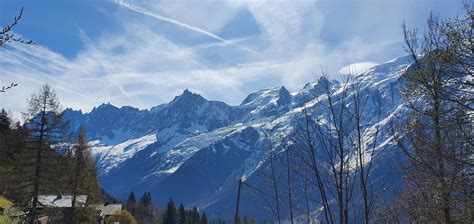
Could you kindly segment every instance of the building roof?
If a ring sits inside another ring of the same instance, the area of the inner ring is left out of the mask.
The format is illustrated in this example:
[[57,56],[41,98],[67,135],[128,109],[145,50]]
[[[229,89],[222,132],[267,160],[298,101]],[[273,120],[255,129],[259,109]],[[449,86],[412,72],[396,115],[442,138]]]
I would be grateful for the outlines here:
[[[42,206],[47,207],[57,207],[62,208],[67,207],[71,207],[72,203],[72,200],[73,196],[71,195],[39,195],[38,197],[38,201]],[[87,200],[87,195],[77,195],[76,198],[76,205],[81,204],[85,204]]]
[[106,204],[104,205],[99,205],[95,206],[95,209],[101,212],[100,213],[100,214],[102,217],[110,215],[114,215],[120,213],[122,210],[122,204]]

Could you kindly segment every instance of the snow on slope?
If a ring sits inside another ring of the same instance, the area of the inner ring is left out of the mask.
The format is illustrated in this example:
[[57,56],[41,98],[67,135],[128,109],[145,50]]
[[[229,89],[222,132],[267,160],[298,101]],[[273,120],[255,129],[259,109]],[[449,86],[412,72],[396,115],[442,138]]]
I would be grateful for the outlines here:
[[[341,84],[321,78],[315,82],[306,84],[300,91],[291,94],[283,87],[264,89],[251,94],[238,106],[229,106],[221,102],[209,101],[186,90],[170,103],[161,105],[148,111],[137,111],[127,108],[127,119],[121,119],[122,124],[126,124],[128,133],[134,133],[129,136],[112,133],[121,133],[121,127],[112,126],[113,120],[99,123],[105,127],[94,128],[97,137],[93,144],[93,149],[103,179],[107,179],[108,190],[124,197],[130,190],[159,192],[160,183],[183,183],[183,172],[201,172],[208,168],[199,166],[204,158],[219,158],[226,161],[234,161],[238,158],[241,163],[227,168],[225,164],[217,165],[210,163],[217,169],[226,170],[227,174],[211,186],[202,185],[202,189],[214,188],[214,193],[204,190],[195,192],[196,196],[194,204],[208,208],[210,212],[222,211],[225,199],[231,192],[235,177],[245,176],[250,179],[255,178],[255,172],[265,160],[264,153],[267,149],[264,143],[269,140],[265,133],[271,132],[275,135],[287,136],[296,127],[304,109],[316,115],[324,110],[327,98],[324,94],[324,81],[328,81],[331,90],[336,97],[342,92]],[[365,120],[371,129],[365,134],[366,144],[371,144],[369,140],[376,127],[380,127],[383,133],[376,149],[382,150],[390,146],[390,137],[387,131],[387,121],[402,109],[402,100],[398,92],[400,85],[400,76],[410,63],[407,57],[401,57],[372,68],[366,72],[355,76],[363,92],[368,95],[380,93],[385,103],[382,108],[384,118],[377,124],[371,115]],[[100,114],[101,110],[115,112],[115,117],[121,117],[121,109],[109,107],[108,109],[95,110],[95,117],[87,119],[97,121],[107,118],[106,114]],[[248,131],[258,134],[258,144],[245,142],[245,136]],[[116,184],[123,179],[122,173],[127,173],[129,183],[140,183],[132,187],[130,184]],[[119,137],[121,142],[104,141],[109,135]],[[367,114],[373,114],[370,104]],[[172,187],[167,193],[174,194]],[[74,118],[80,121],[76,113]]]
[[91,147],[93,155],[95,155],[97,163],[101,166],[102,165],[104,167],[99,167],[101,171],[101,175],[105,175],[112,169],[118,166],[122,162],[130,158],[138,152],[146,147],[151,144],[156,142],[157,138],[155,134],[151,134],[135,139],[131,139],[119,144],[111,146],[108,146],[100,143],[100,141],[94,141],[90,142]]

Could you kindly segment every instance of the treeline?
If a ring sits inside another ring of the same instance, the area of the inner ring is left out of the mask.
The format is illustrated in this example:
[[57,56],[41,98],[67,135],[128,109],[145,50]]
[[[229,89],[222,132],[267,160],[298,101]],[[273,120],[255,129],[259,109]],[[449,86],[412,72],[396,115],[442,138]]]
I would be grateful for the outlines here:
[[187,210],[182,203],[176,208],[174,203],[172,199],[170,199],[164,212],[163,217],[163,224],[207,224],[208,220],[206,214],[204,213],[201,215],[196,207],[194,207],[191,209]]
[[[129,195],[125,205],[125,209],[130,212],[130,213],[139,224],[211,224],[223,224],[228,223],[230,224],[235,223],[235,220],[227,220],[221,219],[213,220],[209,220],[205,212],[200,212],[196,206],[189,209],[187,209],[182,202],[177,206],[171,198],[169,200],[165,208],[159,209],[153,205],[151,194],[146,192],[137,200],[135,193],[132,191]],[[247,217],[243,217],[242,220],[237,220],[237,223],[244,224],[253,224],[257,223],[254,218]]]
[[154,206],[152,200],[150,192],[145,192],[138,201],[136,197],[134,192],[132,191],[129,195],[125,205],[125,207],[140,224],[155,224],[159,223],[166,224],[207,224],[208,220],[206,214],[204,213],[201,214],[196,207],[190,209],[186,209],[182,203],[178,206],[177,208],[172,199],[169,200],[165,209],[160,210]]
[[87,204],[93,204],[102,203],[102,194],[97,178],[97,171],[91,153],[85,129],[80,128],[77,133],[70,134],[67,124],[63,117],[58,97],[53,89],[45,84],[38,92],[34,93],[28,101],[27,111],[23,113],[25,124],[13,123],[11,118],[3,108],[0,112],[0,193],[13,201],[16,207],[24,211],[18,216],[28,223],[34,223],[40,215],[46,215],[54,221],[62,223],[75,223],[79,221],[96,220],[96,215],[92,208],[76,208],[74,203],[70,208],[59,210],[48,210],[41,205],[38,199],[40,195],[71,195],[73,202],[77,201],[77,195],[87,195]]
[[137,202],[137,200],[134,192],[132,191],[129,196],[125,204],[126,211],[127,209],[139,224],[154,224],[160,222],[160,214],[155,206],[154,206],[150,192],[145,192]]

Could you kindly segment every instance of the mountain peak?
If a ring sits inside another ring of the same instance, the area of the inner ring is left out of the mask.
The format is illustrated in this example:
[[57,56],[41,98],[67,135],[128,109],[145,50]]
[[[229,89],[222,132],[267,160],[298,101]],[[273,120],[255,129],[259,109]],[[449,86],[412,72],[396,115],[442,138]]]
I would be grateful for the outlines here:
[[194,93],[193,94],[190,90],[189,92],[189,89],[185,89],[182,94],[183,95],[193,95]]
[[118,109],[119,108],[109,103],[103,103],[97,107],[95,107],[91,110],[93,111],[97,111],[112,110]]
[[193,104],[206,102],[207,100],[200,95],[195,93],[193,93],[187,89],[185,89],[181,95],[175,97],[170,104],[186,104],[188,105]]
[[290,92],[284,87],[280,86],[281,87],[276,87],[264,89],[250,94],[245,99],[240,106],[250,108],[253,110],[258,108],[258,111],[272,111],[276,108],[281,106],[284,107],[292,103],[292,97]]
[[278,105],[285,105],[290,104],[292,99],[291,98],[291,93],[283,86],[281,86],[279,90],[278,99],[277,101]]

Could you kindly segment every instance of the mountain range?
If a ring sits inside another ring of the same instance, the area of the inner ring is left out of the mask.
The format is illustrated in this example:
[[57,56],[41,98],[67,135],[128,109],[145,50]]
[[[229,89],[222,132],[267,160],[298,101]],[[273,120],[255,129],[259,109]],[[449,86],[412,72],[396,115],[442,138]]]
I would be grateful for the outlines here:
[[[163,206],[171,197],[176,202],[182,202],[187,206],[196,206],[212,217],[232,218],[234,213],[238,179],[242,178],[251,186],[264,186],[262,178],[260,174],[268,160],[269,143],[276,141],[275,136],[288,136],[296,130],[304,117],[306,110],[314,114],[327,112],[327,99],[323,83],[328,83],[335,100],[338,100],[344,86],[342,82],[322,77],[314,82],[307,83],[303,88],[295,92],[290,92],[284,87],[267,88],[250,94],[238,106],[230,106],[223,102],[208,100],[199,95],[186,90],[170,102],[148,109],[142,110],[127,106],[119,107],[109,104],[103,104],[86,113],[71,109],[64,110],[72,129],[76,129],[82,124],[88,131],[90,142],[100,175],[100,181],[103,188],[113,195],[123,199],[132,191],[138,194],[149,191],[158,205]],[[394,117],[402,114],[407,110],[399,90],[403,84],[402,74],[411,64],[408,56],[394,59],[355,76],[353,82],[357,82],[362,94],[372,100],[376,95],[381,97],[380,119],[374,119],[375,109],[374,102],[368,101],[366,111],[361,118],[365,127],[380,129],[373,165],[373,178],[380,187],[387,188],[386,194],[379,200],[384,201],[391,199],[402,182],[399,167],[399,151],[393,141],[389,129],[389,121]],[[271,220],[271,213],[266,210],[252,188],[243,187],[241,199],[241,214]],[[316,214],[318,210],[316,205],[312,209]]]

